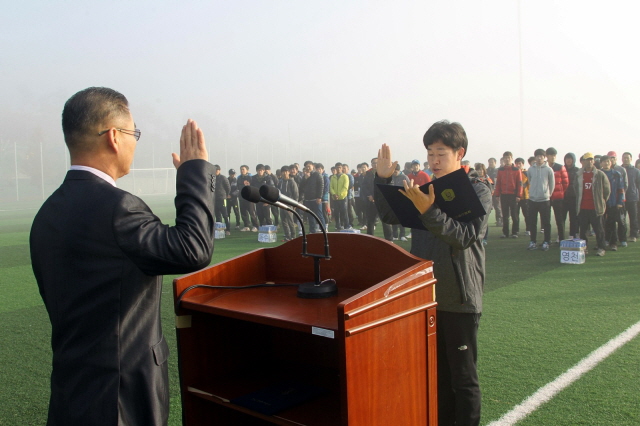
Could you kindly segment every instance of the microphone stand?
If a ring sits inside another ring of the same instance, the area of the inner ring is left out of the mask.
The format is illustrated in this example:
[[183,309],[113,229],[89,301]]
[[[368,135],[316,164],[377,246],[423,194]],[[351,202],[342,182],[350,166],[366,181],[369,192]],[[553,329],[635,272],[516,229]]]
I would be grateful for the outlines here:
[[[312,211],[308,210],[318,223],[324,235],[325,247],[325,254],[315,254],[303,253],[303,257],[312,257],[314,261],[314,282],[307,282],[299,285],[298,288],[297,296],[301,298],[313,299],[326,298],[334,296],[337,294],[337,286],[335,280],[331,279],[323,281],[320,280],[320,259],[330,259],[328,237],[325,226],[320,220],[318,216]],[[301,218],[298,216],[301,224],[302,224]]]
[[301,298],[326,298],[331,297],[337,294],[337,286],[335,280],[331,279],[320,281],[320,259],[330,259],[328,237],[326,228],[317,215],[310,209],[287,196],[282,195],[278,189],[267,185],[262,185],[259,191],[262,198],[274,203],[281,202],[290,206],[299,208],[307,212],[313,216],[323,233],[325,244],[325,255],[307,253],[306,247],[306,236],[302,219],[296,212],[297,219],[300,223],[303,234],[303,257],[312,257],[314,261],[314,281],[300,284],[298,288],[297,296]]

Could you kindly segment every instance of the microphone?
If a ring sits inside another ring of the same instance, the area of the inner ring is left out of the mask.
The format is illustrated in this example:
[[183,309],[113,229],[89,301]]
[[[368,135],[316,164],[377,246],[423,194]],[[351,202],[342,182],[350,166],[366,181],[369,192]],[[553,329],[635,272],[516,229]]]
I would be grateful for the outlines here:
[[307,241],[306,234],[303,221],[299,214],[293,209],[287,205],[277,201],[276,202],[272,202],[261,197],[258,189],[254,187],[250,186],[245,186],[241,191],[241,196],[246,200],[255,203],[262,202],[273,205],[291,212],[295,215],[299,223],[302,234],[302,255],[307,257]]
[[277,207],[285,209],[289,211],[293,211],[293,209],[287,205],[282,203],[278,201],[271,201],[267,199],[262,198],[258,189],[254,187],[250,186],[244,186],[241,191],[241,196],[246,200],[255,203],[262,202],[273,205],[277,206]]
[[320,259],[330,259],[328,238],[325,226],[314,212],[302,204],[281,193],[277,188],[265,185],[261,185],[259,192],[262,197],[268,201],[279,202],[301,209],[312,215],[319,225],[324,237],[325,247],[325,255],[313,254],[306,254],[314,259],[314,282],[309,282],[301,284],[298,288],[297,296],[301,298],[317,299],[331,297],[337,295],[337,286],[334,280],[331,279],[322,281],[320,279]]
[[310,209],[305,206],[297,201],[285,195],[281,194],[277,188],[266,185],[262,185],[259,190],[260,195],[265,199],[271,202],[280,202],[307,212],[311,212]]

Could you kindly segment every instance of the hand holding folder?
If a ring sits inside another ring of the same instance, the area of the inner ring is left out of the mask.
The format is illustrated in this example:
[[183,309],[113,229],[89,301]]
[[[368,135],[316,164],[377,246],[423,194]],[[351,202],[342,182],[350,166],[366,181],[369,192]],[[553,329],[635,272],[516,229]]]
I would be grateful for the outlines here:
[[[421,191],[426,194],[430,191],[435,193],[435,205],[450,217],[459,221],[467,222],[486,214],[485,210],[472,185],[464,169],[460,169],[419,187]],[[377,184],[379,189],[401,224],[405,227],[426,230],[419,217],[420,213],[411,200],[400,192],[401,187],[391,185]],[[433,186],[429,191],[429,186]]]

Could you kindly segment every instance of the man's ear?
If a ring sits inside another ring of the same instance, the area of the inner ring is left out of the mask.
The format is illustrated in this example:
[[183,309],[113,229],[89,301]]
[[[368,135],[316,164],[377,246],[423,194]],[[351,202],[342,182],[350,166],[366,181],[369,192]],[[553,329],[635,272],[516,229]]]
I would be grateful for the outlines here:
[[466,153],[465,148],[462,148],[462,147],[458,149],[457,154],[457,160],[460,161],[461,161],[465,154]]
[[120,149],[120,142],[118,131],[114,128],[110,128],[106,134],[105,141],[107,147],[111,152],[118,153]]

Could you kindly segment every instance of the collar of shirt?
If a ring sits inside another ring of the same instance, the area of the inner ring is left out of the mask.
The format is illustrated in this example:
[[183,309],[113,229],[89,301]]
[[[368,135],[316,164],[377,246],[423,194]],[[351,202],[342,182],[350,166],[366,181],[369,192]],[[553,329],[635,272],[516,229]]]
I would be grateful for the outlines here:
[[110,176],[103,172],[97,169],[91,167],[79,165],[71,165],[69,170],[77,170],[86,171],[91,173],[99,177],[115,187],[117,187],[115,180]]

